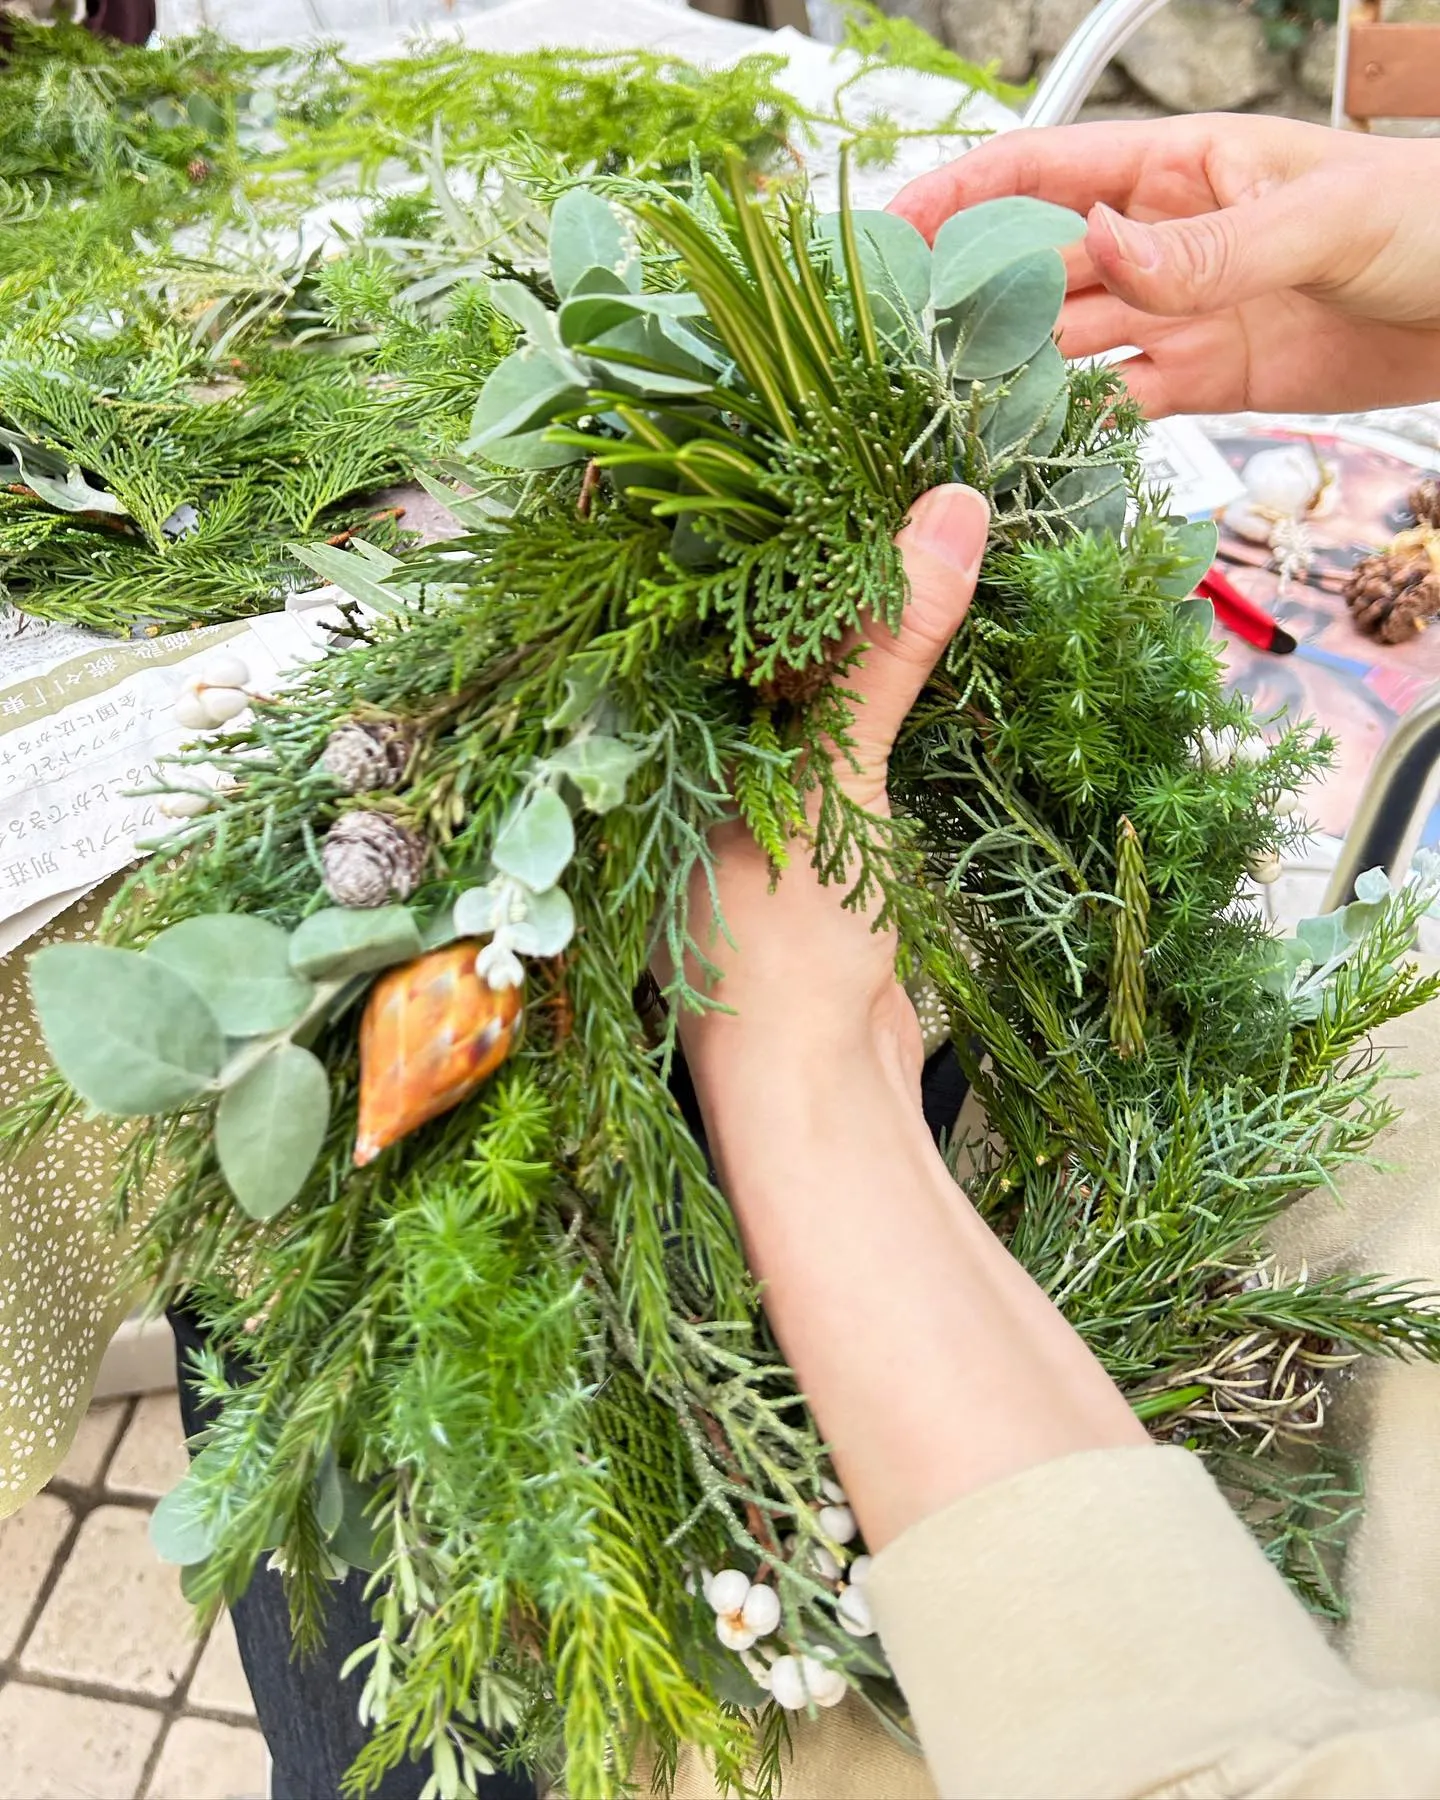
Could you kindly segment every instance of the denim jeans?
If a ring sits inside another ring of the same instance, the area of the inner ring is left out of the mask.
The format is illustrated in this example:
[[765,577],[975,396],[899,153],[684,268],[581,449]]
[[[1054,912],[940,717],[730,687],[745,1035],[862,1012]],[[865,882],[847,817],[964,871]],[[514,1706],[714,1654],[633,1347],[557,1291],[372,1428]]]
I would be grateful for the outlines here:
[[[339,1800],[341,1778],[366,1741],[357,1711],[363,1677],[358,1671],[342,1679],[340,1672],[348,1658],[375,1636],[364,1592],[367,1577],[355,1571],[332,1587],[324,1641],[318,1650],[300,1657],[292,1649],[288,1610],[280,1576],[261,1565],[232,1611],[241,1658],[273,1763],[271,1800]],[[966,1081],[948,1045],[928,1059],[922,1077],[922,1102],[928,1126],[936,1137],[953,1124],[966,1094]],[[189,1355],[204,1342],[203,1328],[193,1314],[178,1308],[169,1315],[176,1337],[181,1417],[188,1438],[204,1428],[210,1419],[190,1380]],[[375,1800],[416,1800],[429,1775],[428,1764],[408,1763],[389,1772],[375,1792]],[[497,1773],[481,1783],[481,1800],[535,1800],[535,1783],[528,1777]],[[704,1142],[698,1107],[685,1070],[679,1065],[675,1078],[675,1096],[693,1132]]]

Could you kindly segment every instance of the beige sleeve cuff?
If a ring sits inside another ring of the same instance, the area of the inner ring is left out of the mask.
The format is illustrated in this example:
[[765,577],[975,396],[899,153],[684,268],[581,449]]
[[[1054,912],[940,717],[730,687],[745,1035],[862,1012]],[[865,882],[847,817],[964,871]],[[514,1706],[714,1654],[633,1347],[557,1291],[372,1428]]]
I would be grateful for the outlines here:
[[909,1704],[939,1790],[943,1796],[1130,1796],[1156,1793],[1184,1780],[1190,1793],[1287,1792],[1285,1773],[1308,1748],[1341,1731],[1415,1719],[1409,1699],[1366,1695],[1279,1579],[1195,1456],[1177,1448],[1085,1452],[1039,1466],[971,1495],[913,1527],[876,1557],[869,1584],[880,1634]]

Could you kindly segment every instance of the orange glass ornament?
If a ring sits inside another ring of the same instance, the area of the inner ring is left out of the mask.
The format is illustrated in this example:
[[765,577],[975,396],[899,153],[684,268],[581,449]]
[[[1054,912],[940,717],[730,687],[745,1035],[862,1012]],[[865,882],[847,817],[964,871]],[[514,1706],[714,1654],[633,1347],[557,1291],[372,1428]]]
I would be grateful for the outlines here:
[[362,1168],[393,1143],[468,1097],[502,1064],[515,1044],[522,1017],[521,991],[517,986],[496,990],[474,972],[478,943],[468,939],[440,949],[381,974],[370,994],[360,1027],[360,1103],[354,1164]]

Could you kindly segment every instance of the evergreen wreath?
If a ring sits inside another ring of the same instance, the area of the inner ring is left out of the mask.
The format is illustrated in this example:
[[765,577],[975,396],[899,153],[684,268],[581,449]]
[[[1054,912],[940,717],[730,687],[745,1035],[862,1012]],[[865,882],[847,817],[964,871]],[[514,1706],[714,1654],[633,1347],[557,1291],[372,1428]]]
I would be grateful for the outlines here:
[[[1362,1154],[1391,1115],[1370,1033],[1437,991],[1403,961],[1435,881],[1365,878],[1356,902],[1277,943],[1243,894],[1246,870],[1304,835],[1290,796],[1326,762],[1326,741],[1293,725],[1266,741],[1242,698],[1227,695],[1193,583],[1214,550],[1211,529],[1171,521],[1137,474],[1138,417],[1111,372],[1067,369],[1051,341],[1078,217],[1029,199],[988,202],[946,223],[932,249],[898,217],[749,199],[738,165],[726,186],[698,172],[688,197],[626,178],[564,188],[549,220],[548,261],[492,283],[488,299],[520,337],[480,390],[453,508],[466,533],[434,552],[331,551],[332,570],[370,610],[349,645],[194,749],[235,781],[136,875],[111,911],[105,946],[51,946],[31,961],[34,996],[58,1070],[5,1125],[12,1143],[33,1141],[82,1103],[134,1121],[113,1208],[160,1299],[188,1291],[215,1335],[200,1378],[221,1415],[153,1529],[202,1609],[236,1597],[264,1555],[283,1568],[300,1643],[319,1632],[325,1582],[346,1566],[372,1570],[376,1634],[363,1659],[370,1742],[348,1778],[358,1795],[406,1756],[433,1760],[435,1794],[460,1794],[497,1761],[552,1771],[577,1796],[622,1792],[643,1743],[664,1779],[682,1743],[704,1747],[725,1782],[778,1787],[789,1712],[857,1693],[903,1731],[905,1709],[871,1630],[855,1523],[760,1312],[729,1212],[666,1084],[679,1012],[711,1004],[685,901],[714,823],[738,810],[783,879],[796,856],[899,933],[902,972],[937,989],[990,1129],[966,1182],[974,1203],[1061,1307],[1152,1427],[1208,1456],[1289,1577],[1321,1610],[1336,1604],[1326,1546],[1353,1495],[1342,1468],[1311,1440],[1328,1370],[1357,1353],[1440,1356],[1433,1299],[1389,1280],[1278,1271],[1263,1250],[1265,1224]],[[842,640],[864,618],[898,619],[905,591],[892,536],[919,492],[957,478],[991,495],[995,521],[974,609],[915,709],[892,761],[893,822],[857,809],[821,747],[847,741]],[[660,992],[648,972],[661,946],[675,971]]]

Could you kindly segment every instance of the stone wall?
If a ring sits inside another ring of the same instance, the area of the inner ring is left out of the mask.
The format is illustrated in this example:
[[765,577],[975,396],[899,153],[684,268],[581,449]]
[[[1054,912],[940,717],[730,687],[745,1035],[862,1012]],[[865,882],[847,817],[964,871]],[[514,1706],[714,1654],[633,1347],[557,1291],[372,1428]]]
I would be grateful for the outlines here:
[[[1335,27],[1318,26],[1301,50],[1281,53],[1269,48],[1262,21],[1240,0],[1172,0],[1125,45],[1102,77],[1083,116],[1123,117],[1212,110],[1251,110],[1317,120],[1328,118],[1335,61]],[[879,0],[884,11],[908,16],[972,61],[997,64],[1002,78],[1019,83],[1039,76],[1093,6],[1094,0]],[[1382,9],[1387,19],[1440,19],[1440,0],[1387,0]],[[812,0],[812,19],[825,9]]]

